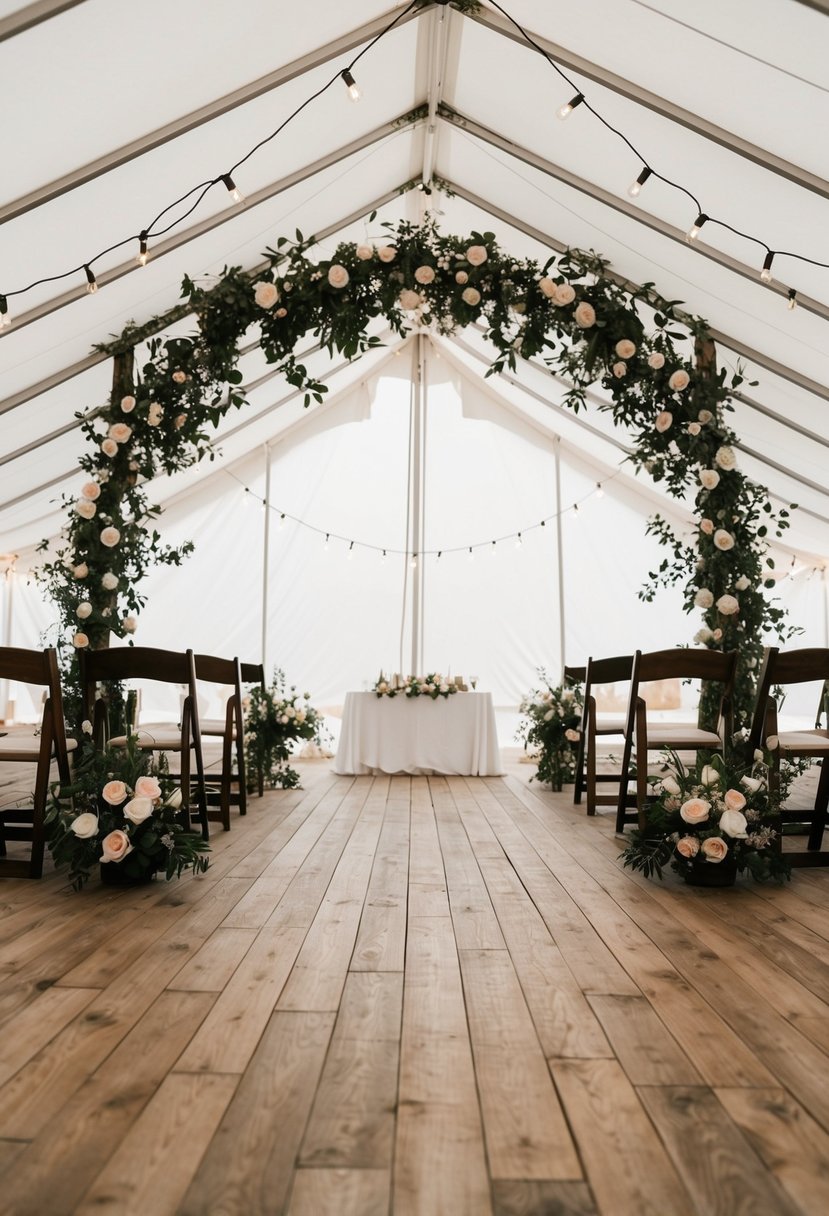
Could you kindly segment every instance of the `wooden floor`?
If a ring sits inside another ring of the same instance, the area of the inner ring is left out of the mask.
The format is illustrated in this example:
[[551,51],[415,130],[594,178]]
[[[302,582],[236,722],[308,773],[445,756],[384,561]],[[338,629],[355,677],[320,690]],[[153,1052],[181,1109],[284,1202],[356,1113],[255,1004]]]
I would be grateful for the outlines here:
[[646,882],[620,870],[611,820],[588,820],[568,799],[527,785],[530,769],[514,765],[507,779],[337,779],[326,765],[304,767],[305,790],[269,794],[226,834],[216,831],[214,861],[206,876],[122,892],[93,885],[78,896],[55,874],[40,883],[5,881],[0,887],[0,1211],[6,1216],[72,1213],[335,1216],[778,1216],[829,1213],[829,871],[799,872],[790,887],[705,891]]

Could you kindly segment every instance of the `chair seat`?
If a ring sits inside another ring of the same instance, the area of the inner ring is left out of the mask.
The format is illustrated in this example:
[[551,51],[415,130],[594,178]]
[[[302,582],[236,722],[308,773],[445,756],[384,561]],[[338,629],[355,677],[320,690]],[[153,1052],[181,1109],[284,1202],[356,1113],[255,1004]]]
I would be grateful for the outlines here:
[[[202,736],[206,735],[224,737],[226,736],[226,723],[221,720],[211,720],[200,720],[200,728]],[[234,740],[236,739],[236,731],[234,727],[231,731],[230,737]]]
[[[33,733],[25,732],[15,733],[0,737],[0,759],[4,762],[15,762],[38,761],[40,748],[40,736]],[[68,752],[77,749],[77,742],[72,739],[66,739],[66,746]]]
[[694,724],[684,723],[649,723],[647,728],[648,747],[671,746],[675,748],[685,747],[690,749],[711,747],[718,748],[723,745],[718,733],[701,729]]
[[615,734],[624,735],[626,728],[626,718],[606,718],[604,719],[597,719],[595,726],[595,731],[596,735]]
[[793,751],[802,750],[812,753],[829,752],[829,731],[817,729],[800,731],[782,732],[778,735],[780,749],[784,751]]
[[[181,733],[179,729],[172,727],[168,729],[161,727],[150,731],[140,729],[136,732],[137,736],[137,746],[143,750],[182,751]],[[109,740],[110,745],[116,747],[125,747],[127,742],[127,736],[116,736]]]

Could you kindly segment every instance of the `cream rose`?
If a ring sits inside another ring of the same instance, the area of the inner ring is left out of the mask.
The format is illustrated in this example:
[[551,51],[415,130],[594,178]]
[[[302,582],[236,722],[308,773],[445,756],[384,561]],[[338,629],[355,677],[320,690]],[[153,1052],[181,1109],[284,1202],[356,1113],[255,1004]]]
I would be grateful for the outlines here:
[[719,483],[720,479],[720,475],[714,469],[704,469],[700,471],[699,479],[704,488],[711,490],[715,489]]
[[704,765],[700,775],[700,782],[707,787],[718,785],[720,781],[720,776],[718,770],[711,765]]
[[615,344],[615,352],[622,360],[628,360],[634,356],[636,352],[636,346],[630,339],[622,339]]
[[94,481],[88,481],[82,488],[81,493],[82,497],[90,501],[95,501],[100,497],[101,489],[98,483]]
[[700,847],[699,842],[696,837],[688,836],[680,838],[676,845],[676,851],[683,857],[689,859],[695,857],[699,852]]
[[766,749],[770,751],[778,750],[779,742],[779,737],[776,735],[771,735],[766,738],[765,743]]
[[120,407],[123,413],[129,413],[134,410],[136,403],[135,397],[131,395],[127,395],[121,398]]
[[386,245],[388,246],[381,246],[377,251],[377,255],[380,261],[384,263],[390,263],[394,261],[397,251],[395,247]]
[[153,812],[153,805],[152,801],[149,797],[137,796],[127,802],[123,809],[124,816],[134,824],[139,824],[150,818]]
[[143,776],[138,778],[135,785],[135,792],[136,796],[152,799],[161,797],[161,789],[157,778],[150,776]]
[[700,522],[700,530],[707,535],[712,535],[714,531],[714,526],[713,521],[707,518],[703,518]]
[[665,365],[665,357],[661,352],[655,351],[648,356],[647,362],[649,367],[654,370],[659,370]]
[[463,270],[458,270],[455,275],[455,280],[459,285],[463,285],[467,283],[469,277],[467,272]]
[[673,796],[678,796],[681,792],[681,787],[674,777],[669,774],[663,778],[661,780],[660,784],[663,791]]
[[101,579],[101,584],[104,589],[110,591],[117,589],[120,580],[112,572],[105,572]]
[[104,785],[101,796],[107,803],[114,806],[118,806],[126,800],[127,796],[127,788],[124,782],[119,780],[113,780]]
[[627,372],[627,364],[623,361],[618,361],[613,364],[612,369],[613,375],[617,378],[623,378]]
[[554,298],[557,305],[562,306],[568,306],[574,302],[576,295],[575,289],[568,283],[566,282],[555,286]]
[[727,471],[732,470],[736,467],[736,456],[733,450],[730,446],[722,446],[717,451],[715,455],[715,463],[722,469]]
[[263,309],[270,309],[276,304],[279,298],[279,293],[277,287],[273,283],[266,281],[258,281],[254,286],[254,299],[256,304]]
[[720,837],[710,837],[702,841],[702,851],[705,856],[706,861],[714,863],[719,863],[724,859],[728,852],[728,846],[724,840]]
[[577,325],[581,328],[586,329],[592,327],[596,321],[596,314],[592,305],[586,301],[581,301],[575,309],[574,317]]
[[716,547],[722,551],[727,551],[732,549],[735,544],[735,539],[726,529],[718,529],[714,534],[714,543]]
[[89,839],[97,835],[99,825],[97,816],[91,812],[83,812],[74,819],[70,826],[73,833],[80,839]]
[[73,575],[75,579],[82,580],[86,578],[89,572],[88,565],[84,562],[75,566],[73,570]]
[[476,267],[481,265],[488,260],[488,253],[486,247],[481,245],[472,245],[466,251],[466,259],[471,265]]
[[762,781],[756,778],[746,776],[741,779],[740,784],[750,793],[757,793],[762,787]]
[[716,602],[717,609],[720,614],[728,616],[736,614],[739,610],[739,602],[736,597],[729,594],[723,594]]
[[373,256],[373,248],[366,244],[359,244],[356,249],[356,258],[363,261],[370,260]]
[[742,574],[735,582],[735,589],[739,591],[744,591],[748,589],[750,585],[750,581],[748,577]]
[[178,788],[172,792],[167,799],[165,805],[175,810],[181,807],[183,799],[181,789]]
[[694,605],[705,610],[711,607],[714,602],[714,596],[710,589],[706,588],[700,588],[695,595],[694,601]]
[[118,444],[110,438],[105,438],[100,445],[102,453],[110,458],[115,456],[118,451]]
[[330,285],[336,289],[342,289],[349,283],[350,277],[346,268],[339,264],[332,264],[328,271],[327,278]]
[[100,535],[101,543],[106,547],[111,548],[116,546],[119,542],[121,538],[121,534],[117,528],[111,526],[103,529]]
[[82,722],[81,727],[82,733],[92,736],[93,732],[93,726],[91,721],[85,718]]
[[[726,809],[720,817],[719,827],[721,832],[733,839],[745,839],[747,832],[747,821],[744,815],[738,810]],[[738,791],[731,791],[732,794]],[[743,799],[743,806],[746,800]]]
[[81,601],[76,608],[76,616],[82,620],[87,619],[91,614],[93,610],[92,605],[89,601]]
[[690,422],[687,427],[688,433],[694,436],[699,435],[701,431],[701,427],[699,423],[695,422]]
[[556,286],[557,286],[551,278],[544,276],[538,282],[539,289],[548,299],[554,299],[556,295]]
[[97,511],[96,504],[84,498],[75,502],[74,509],[77,514],[84,519],[89,520],[93,518]]
[[712,412],[706,409],[701,409],[698,414],[698,420],[703,426],[711,422],[713,418]]
[[164,410],[160,403],[156,402],[151,402],[148,411],[148,425],[153,426],[159,425],[164,415]]
[[177,370],[172,373],[172,379],[174,383],[178,384],[182,384],[186,382],[187,376],[185,372],[181,370]]
[[401,307],[406,310],[413,310],[418,308],[421,303],[421,297],[418,292],[410,289],[404,289],[399,296],[399,302]]
[[427,285],[432,283],[435,278],[435,271],[430,265],[422,265],[417,268],[414,273],[414,277],[417,282],[422,285]]
[[175,429],[181,429],[186,422],[187,416],[184,412],[174,417],[174,425]]
[[73,644],[76,649],[83,649],[89,645],[89,637],[83,632],[77,632],[73,638]]
[[673,422],[673,414],[669,411],[660,411],[657,415],[655,421],[655,429],[660,433],[664,433],[670,428]]
[[580,734],[577,730],[569,728],[565,730],[565,738],[572,742],[578,742],[580,738]]
[[131,852],[133,851],[133,847],[126,833],[120,829],[116,829],[103,839],[101,843],[102,851],[100,862],[119,862]]
[[469,286],[462,292],[462,298],[466,304],[473,307],[479,304],[481,299],[480,293],[475,287]]
[[122,621],[122,626],[125,632],[130,633],[136,632],[138,625],[137,617],[132,616],[125,616]]
[[700,798],[692,798],[683,803],[680,809],[680,816],[686,822],[692,824],[697,824],[703,822],[708,819],[710,811],[710,803],[704,799]]
[[687,372],[683,369],[679,369],[671,374],[668,383],[671,390],[676,392],[680,392],[685,390],[690,382],[690,378]]
[[132,432],[132,428],[125,423],[121,422],[117,422],[112,424],[109,429],[109,437],[120,444],[126,443],[130,439]]

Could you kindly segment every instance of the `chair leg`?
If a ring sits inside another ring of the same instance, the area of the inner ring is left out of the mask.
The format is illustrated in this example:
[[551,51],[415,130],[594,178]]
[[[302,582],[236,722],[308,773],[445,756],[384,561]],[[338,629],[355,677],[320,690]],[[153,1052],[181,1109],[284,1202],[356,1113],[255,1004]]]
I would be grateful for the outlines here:
[[597,764],[596,749],[595,718],[589,707],[586,714],[585,733],[586,737],[585,750],[586,783],[587,801],[587,816],[595,816],[597,804],[597,787],[596,768]]
[[821,762],[821,775],[819,781],[814,813],[807,845],[808,850],[812,851],[821,850],[823,836],[827,822],[827,807],[829,803],[829,763],[825,757]]
[[639,830],[644,831],[646,827],[646,808],[648,788],[648,748],[647,739],[646,708],[645,703],[640,701],[637,705],[636,714],[636,805]]
[[582,800],[582,794],[585,789],[585,762],[588,710],[585,706],[576,763],[574,787],[574,805],[579,805]]
[[244,816],[247,812],[247,798],[246,771],[244,751],[244,740],[242,724],[241,721],[237,727],[236,749],[239,796],[239,807],[240,815]]
[[618,803],[615,829],[616,833],[623,833],[625,825],[628,802],[629,769],[631,761],[632,749],[632,725],[627,731],[623,750]]

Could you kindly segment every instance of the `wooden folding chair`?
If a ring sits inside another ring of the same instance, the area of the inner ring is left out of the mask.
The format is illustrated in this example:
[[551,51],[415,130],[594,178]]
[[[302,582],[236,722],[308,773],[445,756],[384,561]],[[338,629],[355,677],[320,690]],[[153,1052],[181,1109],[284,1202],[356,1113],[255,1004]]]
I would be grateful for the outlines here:
[[[263,664],[245,663],[240,663],[241,682],[246,685],[258,683],[264,693],[267,689]],[[264,772],[260,764],[257,768],[257,786],[258,796],[262,797],[264,793]]]
[[[32,797],[32,808],[0,807],[0,877],[19,877],[40,878],[42,874],[44,847],[44,817],[49,786],[51,762],[55,760],[61,784],[68,785],[70,781],[68,754],[78,746],[75,741],[66,739],[59,674],[55,649],[50,648],[42,651],[0,647],[0,679],[14,681],[44,688],[46,693],[39,731],[21,733],[13,731],[0,737],[0,762],[31,765],[36,764],[35,785]],[[29,861],[7,858],[7,840],[32,841]]]
[[[195,789],[199,820],[203,837],[209,839],[208,816],[196,686],[195,662],[192,650],[176,652],[153,648],[128,646],[95,651],[81,651],[79,657],[82,694],[88,718],[93,721],[95,738],[99,745],[107,742],[108,731],[106,705],[96,697],[97,684],[109,682],[120,682],[127,679],[143,679],[187,687],[180,726],[154,727],[151,732],[143,728],[137,731],[138,747],[146,751],[179,753],[180,757],[180,778],[182,797],[182,821],[189,827],[193,785]],[[126,746],[127,735],[108,739],[110,746]],[[196,777],[191,776],[191,749],[195,759]]]
[[[737,654],[705,649],[674,648],[650,653],[635,652],[632,665],[630,695],[626,720],[621,779],[617,807],[616,832],[622,832],[626,823],[637,822],[641,830],[646,826],[645,811],[648,792],[648,751],[669,748],[675,751],[724,750],[726,741],[734,730],[731,703]],[[647,704],[640,694],[641,683],[678,679],[720,683],[722,687],[716,732],[692,723],[658,722],[648,718]],[[629,780],[635,780],[635,795],[629,795]],[[635,772],[632,777],[629,772],[635,748]]]
[[[794,867],[829,865],[829,851],[822,848],[829,800],[829,648],[806,648],[785,652],[773,647],[766,649],[759,679],[757,698],[750,734],[750,743],[753,748],[764,748],[768,737],[777,736],[779,746],[771,751],[772,763],[770,779],[771,790],[779,790],[781,757],[804,757],[820,761],[821,770],[814,807],[806,809],[780,809],[781,829],[784,823],[805,824],[809,830],[806,852],[786,851],[786,857]],[[823,681],[814,729],[779,732],[778,727],[778,705],[772,690],[798,684]]]
[[[224,720],[200,719],[201,737],[214,737],[222,739],[222,764],[219,793],[219,818],[225,830],[230,830],[230,807],[237,804],[241,815],[246,815],[246,783],[240,663],[237,658],[227,659],[198,654],[194,656],[197,680],[229,687],[233,690],[227,701]],[[208,806],[212,804],[211,790],[208,784],[207,792]],[[233,774],[234,750],[236,755],[237,775]],[[208,813],[213,819],[213,811]]]
[[[602,659],[588,659],[585,678],[584,702],[575,780],[574,804],[580,804],[583,792],[587,793],[587,815],[595,815],[597,806],[605,805],[614,806],[618,804],[622,773],[598,773],[597,768],[597,736],[618,736],[620,749],[623,745],[626,721],[624,717],[598,719],[594,690],[597,686],[630,680],[633,661],[632,654]],[[597,785],[611,782],[617,789],[607,794],[598,794]]]

